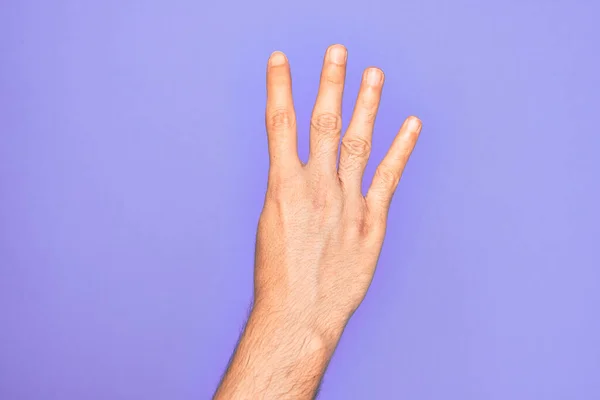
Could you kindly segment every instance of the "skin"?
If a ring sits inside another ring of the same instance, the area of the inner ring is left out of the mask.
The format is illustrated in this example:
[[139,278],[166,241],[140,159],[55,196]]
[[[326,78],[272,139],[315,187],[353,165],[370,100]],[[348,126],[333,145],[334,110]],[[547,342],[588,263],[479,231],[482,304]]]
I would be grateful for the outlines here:
[[304,165],[298,157],[296,123],[292,94],[290,67],[287,59],[282,52],[274,52],[268,61],[266,120],[270,162],[267,193],[258,226],[255,264],[254,301],[248,322],[214,399],[310,399],[315,397],[322,377],[347,322],[362,301],[372,280],[384,239],[389,206],[406,164],[419,136],[422,124],[417,117],[409,117],[403,123],[388,152],[378,167],[366,196],[362,194],[361,183],[370,152],[374,124],[379,104],[384,78],[383,72],[375,67],[365,70],[350,124],[342,138],[341,109],[346,67],[347,51],[341,44],[328,47],[324,60],[318,94],[311,119],[309,161]]

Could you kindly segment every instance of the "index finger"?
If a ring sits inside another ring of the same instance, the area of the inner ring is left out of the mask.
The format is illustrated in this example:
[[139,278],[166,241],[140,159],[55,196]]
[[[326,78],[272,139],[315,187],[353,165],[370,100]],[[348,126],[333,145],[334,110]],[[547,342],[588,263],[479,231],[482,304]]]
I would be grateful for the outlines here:
[[401,178],[403,171],[414,148],[421,130],[422,124],[418,117],[411,116],[405,120],[386,155],[376,170],[371,186],[367,192],[366,201],[370,211],[381,218],[386,218],[391,200]]

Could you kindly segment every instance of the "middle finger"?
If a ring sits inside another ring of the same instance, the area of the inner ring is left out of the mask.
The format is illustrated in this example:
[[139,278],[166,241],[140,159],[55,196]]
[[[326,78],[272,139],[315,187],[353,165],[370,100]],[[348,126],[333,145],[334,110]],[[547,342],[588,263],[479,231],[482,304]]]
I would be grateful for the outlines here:
[[341,45],[333,45],[328,48],[323,65],[318,93],[311,119],[310,138],[310,148],[309,163],[315,163],[321,168],[323,173],[332,174],[336,172],[336,163],[342,124],[341,112],[342,108],[342,100],[346,69],[347,50]]

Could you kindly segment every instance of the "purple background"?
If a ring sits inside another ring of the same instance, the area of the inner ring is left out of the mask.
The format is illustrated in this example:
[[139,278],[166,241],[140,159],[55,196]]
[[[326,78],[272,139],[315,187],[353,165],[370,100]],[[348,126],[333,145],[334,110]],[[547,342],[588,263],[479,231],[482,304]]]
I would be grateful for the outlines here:
[[322,386],[322,399],[600,399],[600,183],[598,110],[600,105],[599,6],[594,0],[412,1],[245,1],[208,3],[201,1],[1,1],[0,6],[0,399],[209,399],[228,360],[246,316],[251,293],[255,225],[262,205],[268,164],[264,128],[264,75],[268,55],[275,49],[286,51],[292,64],[303,158],[307,152],[307,127],[325,47],[342,42],[350,50],[344,119],[346,123],[363,68],[380,65],[387,77],[367,183],[405,116],[416,114],[425,122],[422,136],[393,203],[386,242],[370,293],[346,330]]

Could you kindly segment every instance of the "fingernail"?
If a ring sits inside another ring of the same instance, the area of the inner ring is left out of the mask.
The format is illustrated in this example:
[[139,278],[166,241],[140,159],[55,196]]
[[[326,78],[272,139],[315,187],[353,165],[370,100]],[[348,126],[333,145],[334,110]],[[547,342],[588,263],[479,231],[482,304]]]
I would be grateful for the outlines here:
[[410,116],[408,119],[408,128],[412,131],[420,131],[422,124],[419,118],[418,118],[414,116]]
[[369,85],[378,85],[381,83],[383,76],[382,72],[379,69],[375,68],[370,68],[367,72],[366,80]]
[[286,60],[286,56],[280,51],[276,51],[271,54],[271,55],[269,59],[269,64],[272,66],[276,66],[285,64]]
[[346,62],[347,54],[347,52],[344,46],[340,45],[334,45],[329,48],[329,59],[334,63],[338,64],[342,64]]

